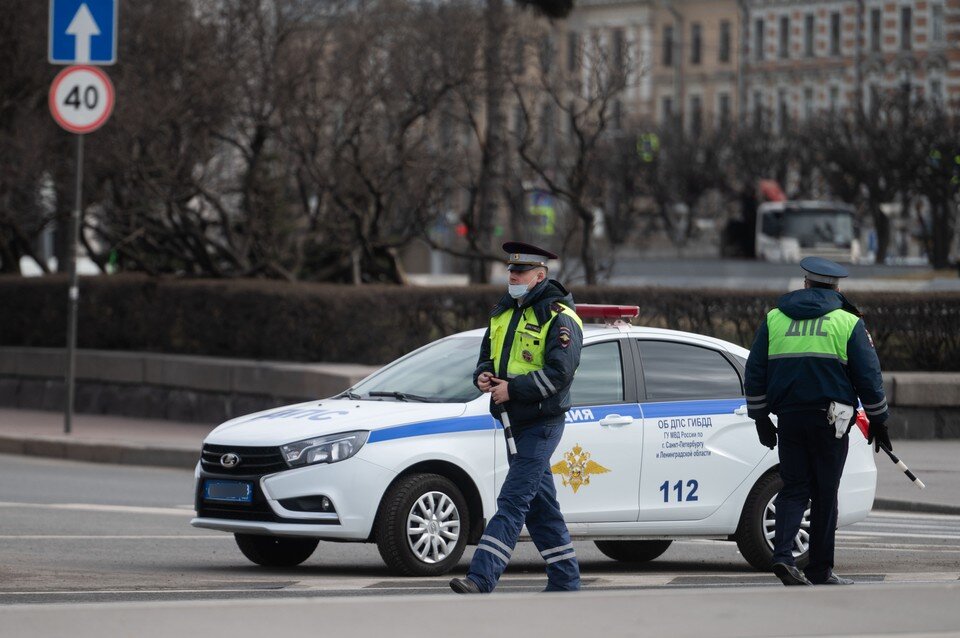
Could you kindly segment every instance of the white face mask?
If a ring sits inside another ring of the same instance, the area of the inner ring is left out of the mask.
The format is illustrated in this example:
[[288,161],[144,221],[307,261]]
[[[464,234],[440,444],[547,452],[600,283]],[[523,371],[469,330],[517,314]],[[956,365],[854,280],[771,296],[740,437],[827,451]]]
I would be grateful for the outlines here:
[[508,292],[510,296],[514,299],[519,299],[526,295],[528,291],[527,284],[508,284]]

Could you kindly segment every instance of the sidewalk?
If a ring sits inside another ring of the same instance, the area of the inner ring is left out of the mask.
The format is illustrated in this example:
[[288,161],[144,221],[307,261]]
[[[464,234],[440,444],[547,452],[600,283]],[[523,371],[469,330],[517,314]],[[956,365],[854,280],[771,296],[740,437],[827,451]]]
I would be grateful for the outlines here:
[[[193,468],[198,460],[203,439],[216,424],[184,423],[102,415],[74,415],[71,435],[63,434],[63,413],[27,410],[0,409],[0,454],[17,454],[61,458],[81,461],[188,468]],[[882,453],[876,456],[878,471],[878,487],[874,508],[878,509],[953,514],[960,513],[960,439],[941,439],[937,440],[894,440],[895,452],[927,486],[921,491]]]

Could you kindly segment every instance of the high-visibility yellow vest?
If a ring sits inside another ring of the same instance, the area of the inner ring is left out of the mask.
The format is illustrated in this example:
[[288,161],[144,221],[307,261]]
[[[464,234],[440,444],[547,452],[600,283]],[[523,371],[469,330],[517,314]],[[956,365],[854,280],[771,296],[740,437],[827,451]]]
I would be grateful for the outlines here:
[[778,309],[774,309],[767,314],[768,342],[768,360],[803,357],[814,357],[836,359],[845,365],[848,361],[847,344],[858,321],[858,317],[842,309],[838,309],[819,317],[798,320],[790,317]]
[[[518,322],[507,364],[507,377],[512,378],[543,368],[546,348],[546,338],[550,328],[557,315],[561,313],[571,317],[582,330],[582,321],[574,311],[565,305],[556,303],[551,305],[551,316],[543,325],[539,325],[536,315],[532,307],[525,308]],[[513,308],[491,318],[490,323],[490,342],[495,375],[499,374],[503,345],[513,316],[519,309]]]

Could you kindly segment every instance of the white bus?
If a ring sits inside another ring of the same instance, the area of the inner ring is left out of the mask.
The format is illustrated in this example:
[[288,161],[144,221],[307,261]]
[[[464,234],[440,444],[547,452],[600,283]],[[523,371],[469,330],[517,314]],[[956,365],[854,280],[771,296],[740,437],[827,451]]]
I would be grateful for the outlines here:
[[762,203],[758,208],[756,232],[756,253],[758,259],[775,262],[797,262],[804,257],[817,256],[841,262],[858,262],[861,256],[860,244],[855,235],[854,226],[854,207],[844,203],[819,201],[783,201]]

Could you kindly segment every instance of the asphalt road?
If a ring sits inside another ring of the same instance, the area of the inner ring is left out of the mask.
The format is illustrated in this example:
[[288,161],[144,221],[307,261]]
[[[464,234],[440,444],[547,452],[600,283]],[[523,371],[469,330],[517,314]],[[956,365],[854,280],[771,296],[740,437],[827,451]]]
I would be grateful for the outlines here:
[[[387,572],[374,545],[322,542],[316,554],[300,567],[289,570],[267,570],[247,563],[228,534],[194,529],[188,525],[192,512],[192,473],[188,471],[93,464],[0,455],[0,627],[4,606],[68,603],[274,599],[448,594],[446,579],[400,579]],[[840,531],[836,570],[873,589],[901,583],[933,587],[957,587],[960,574],[960,517],[877,511],[865,521]],[[712,590],[746,587],[756,590],[783,589],[771,575],[756,573],[743,561],[733,543],[694,540],[675,543],[660,559],[639,567],[607,560],[589,541],[576,543],[587,591]],[[498,593],[537,593],[544,585],[542,562],[531,543],[519,546]],[[464,572],[473,548],[468,548],[459,571]]]

